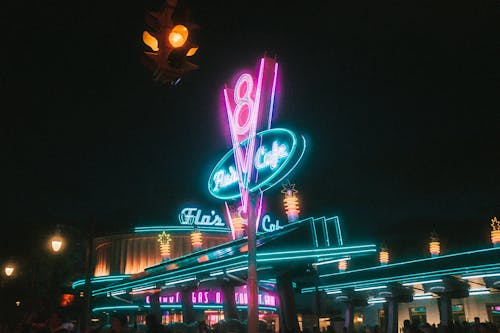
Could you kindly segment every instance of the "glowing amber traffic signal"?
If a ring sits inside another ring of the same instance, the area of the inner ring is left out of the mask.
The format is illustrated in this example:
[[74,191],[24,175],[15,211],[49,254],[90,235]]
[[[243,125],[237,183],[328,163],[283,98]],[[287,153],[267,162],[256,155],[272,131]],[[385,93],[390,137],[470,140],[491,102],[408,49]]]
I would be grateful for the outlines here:
[[193,56],[195,53],[196,55],[196,53],[198,49],[198,47],[194,47],[190,48],[186,54],[187,57]]
[[[187,58],[193,56],[196,52],[198,48],[190,39],[192,36],[191,26],[196,30],[196,25],[192,25],[184,9],[177,9],[177,0],[165,0],[161,10],[148,12],[146,16],[147,31],[143,31],[142,40],[147,47],[144,51],[143,58],[143,63],[153,74],[153,80],[174,85],[178,84],[183,76],[189,72],[199,68],[198,66],[188,61]],[[181,19],[180,24],[174,25],[174,16]],[[177,15],[177,11],[181,12]]]
[[144,31],[142,36],[144,44],[145,44],[151,48],[151,50],[156,52],[160,50],[159,49],[158,40],[148,32],[146,31]]
[[168,40],[170,44],[173,48],[178,48],[183,46],[186,42],[188,38],[189,34],[189,32],[187,28],[183,25],[177,25],[172,28],[168,35]]

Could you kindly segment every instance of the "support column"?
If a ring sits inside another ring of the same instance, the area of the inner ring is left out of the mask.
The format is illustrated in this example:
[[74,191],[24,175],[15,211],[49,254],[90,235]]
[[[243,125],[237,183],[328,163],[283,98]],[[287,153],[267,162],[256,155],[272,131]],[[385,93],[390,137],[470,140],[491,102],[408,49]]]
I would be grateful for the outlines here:
[[191,288],[182,288],[181,291],[181,301],[182,307],[183,323],[188,324],[189,324],[195,321],[195,315],[193,305],[192,297],[192,293],[193,289]]
[[248,259],[247,293],[248,298],[247,313],[247,324],[248,332],[257,332],[258,328],[258,290],[257,267],[256,250],[257,252],[256,239],[256,223],[257,217],[256,210],[257,194],[248,194],[248,219],[247,223]]
[[224,302],[223,303],[224,317],[226,320],[229,319],[239,319],[238,316],[234,292],[235,288],[233,287],[235,286],[230,283],[227,282],[221,285],[221,289],[223,294],[223,298]]
[[315,304],[316,302],[315,311],[316,309],[315,318],[315,325],[318,329],[318,331],[320,326],[321,308],[321,295],[319,291],[317,284],[315,287]]
[[159,324],[160,324],[162,320],[162,314],[160,306],[160,302],[159,300],[160,294],[159,292],[155,292],[150,296],[151,314],[153,314],[154,315],[158,325]]
[[354,324],[353,320],[354,314],[354,307],[352,302],[350,301],[346,301],[345,303],[346,309],[345,307],[344,322],[345,333],[351,333],[353,332]]
[[439,311],[441,325],[448,327],[452,324],[453,319],[451,301],[451,297],[445,293],[441,293],[439,298],[437,299]]
[[393,298],[387,298],[387,302],[384,304],[384,308],[386,315],[386,333],[398,333],[398,302]]
[[299,326],[296,313],[295,294],[293,287],[292,281],[290,277],[285,275],[277,276],[277,290],[280,304],[280,327],[283,332],[299,332]]

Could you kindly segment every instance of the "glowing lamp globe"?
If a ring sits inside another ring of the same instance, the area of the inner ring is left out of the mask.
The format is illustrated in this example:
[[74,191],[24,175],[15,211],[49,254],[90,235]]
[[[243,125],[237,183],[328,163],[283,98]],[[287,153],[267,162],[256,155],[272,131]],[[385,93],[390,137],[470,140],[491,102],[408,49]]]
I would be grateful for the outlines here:
[[14,271],[14,267],[10,265],[7,265],[4,270],[6,275],[6,276],[10,276],[12,275]]
[[51,239],[51,247],[54,252],[58,252],[61,250],[63,243],[63,241],[61,237],[57,235]]
[[291,194],[287,194],[283,200],[286,214],[287,216],[290,221],[297,220],[300,212],[298,199],[295,195]]
[[388,250],[383,248],[380,252],[379,255],[379,261],[381,265],[385,265],[388,264],[389,260],[389,254]]
[[286,196],[283,200],[285,211],[289,222],[294,222],[298,221],[300,212],[299,205],[299,201],[296,196],[297,190],[295,190],[295,184],[291,184],[290,182],[283,184],[283,188],[281,192]]
[[494,247],[499,247],[500,245],[500,221],[495,217],[491,219],[491,228],[492,226],[491,235],[491,240]]
[[240,238],[244,236],[244,220],[243,218],[238,216],[239,217],[234,217],[232,220],[232,224],[235,236],[236,239]]
[[439,256],[440,254],[440,242],[437,236],[433,233],[434,234],[431,234],[429,245],[429,253],[430,253],[432,257]]
[[347,261],[345,260],[340,260],[338,264],[338,268],[339,272],[343,272],[346,271],[347,267]]
[[186,42],[188,38],[189,32],[187,28],[183,25],[177,25],[173,27],[168,36],[168,40],[172,47],[174,48],[178,48],[183,46]]
[[439,256],[440,254],[440,242],[438,241],[434,241],[429,243],[429,251],[432,257],[433,256]]

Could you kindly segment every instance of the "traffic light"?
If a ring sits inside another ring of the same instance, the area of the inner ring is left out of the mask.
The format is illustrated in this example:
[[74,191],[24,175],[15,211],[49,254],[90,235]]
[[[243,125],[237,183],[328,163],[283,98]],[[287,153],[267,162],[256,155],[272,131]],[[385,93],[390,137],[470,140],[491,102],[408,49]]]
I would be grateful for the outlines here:
[[186,15],[176,15],[177,4],[177,0],[167,0],[159,12],[149,12],[146,16],[146,22],[151,30],[143,32],[143,43],[149,47],[149,51],[144,52],[144,63],[153,73],[153,79],[164,83],[177,84],[185,73],[197,69],[198,66],[188,61],[187,58],[194,55],[199,48],[189,40],[190,34],[190,25],[187,19]]

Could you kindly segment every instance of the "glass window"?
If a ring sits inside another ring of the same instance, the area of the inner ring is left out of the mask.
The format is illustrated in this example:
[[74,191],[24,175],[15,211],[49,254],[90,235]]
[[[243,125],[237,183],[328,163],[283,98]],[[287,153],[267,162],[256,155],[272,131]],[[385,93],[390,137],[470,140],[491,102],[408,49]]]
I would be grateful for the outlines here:
[[413,307],[409,308],[409,313],[410,321],[413,323],[419,324],[420,323],[425,323],[427,322],[426,317],[426,308],[424,307]]
[[466,321],[465,313],[463,304],[455,304],[457,305],[452,305],[452,309],[453,321],[459,323]]
[[380,309],[379,311],[378,309],[378,324],[381,329],[384,330],[386,326],[386,322],[384,309]]
[[494,305],[487,305],[488,314],[489,318],[489,321],[496,324],[496,325],[500,325],[500,304],[496,304]]

